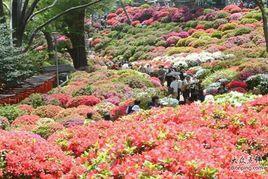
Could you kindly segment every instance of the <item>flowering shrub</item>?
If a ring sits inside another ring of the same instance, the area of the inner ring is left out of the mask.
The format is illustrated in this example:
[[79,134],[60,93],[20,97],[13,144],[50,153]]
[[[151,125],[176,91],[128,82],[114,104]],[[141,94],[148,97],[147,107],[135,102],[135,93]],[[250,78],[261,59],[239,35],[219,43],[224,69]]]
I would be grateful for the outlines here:
[[231,13],[236,13],[241,12],[242,9],[236,5],[231,4],[231,5],[226,6],[223,10]]
[[24,130],[27,128],[32,129],[32,125],[33,127],[40,118],[39,116],[35,115],[24,115],[22,116],[21,116],[17,118],[12,122],[11,126],[17,128],[24,128]]
[[58,106],[52,105],[45,105],[47,106],[42,106],[35,109],[32,113],[32,114],[40,116],[42,118],[53,118],[62,110],[64,109]]
[[17,106],[20,110],[26,112],[24,113],[30,114],[34,109],[32,106],[24,104],[19,105]]
[[45,118],[41,118],[41,119],[37,121],[36,126],[32,131],[34,133],[39,135],[45,139],[46,139],[54,133],[56,132],[64,129],[64,127],[63,125],[59,123],[54,121],[53,119]]
[[241,105],[250,101],[254,101],[253,100],[258,97],[257,96],[250,94],[245,94],[237,92],[231,92],[224,94],[215,96],[214,101],[215,103],[220,104],[225,104],[223,105],[229,104],[235,106],[241,106]]
[[227,86],[227,88],[231,89],[239,87],[239,88],[243,88],[246,89],[247,88],[247,84],[245,82],[239,81],[233,80],[235,81],[230,82]]
[[226,79],[230,81],[234,79],[234,78],[237,74],[237,72],[226,69],[227,70],[221,70],[214,73],[206,77],[202,83],[202,85],[204,85],[206,87],[210,84],[214,82],[216,82],[221,79]]
[[[197,175],[201,175],[205,177],[220,177],[224,176],[233,177],[255,176],[262,177],[264,174],[254,171],[244,173],[237,171],[230,170],[234,157],[241,156],[249,156],[248,152],[262,156],[266,155],[265,130],[259,130],[268,125],[264,115],[244,106],[239,108],[230,106],[221,106],[213,104],[202,105],[196,104],[192,104],[175,108],[169,108],[157,109],[134,114],[124,117],[120,120],[115,122],[100,121],[95,123],[91,123],[87,126],[79,126],[67,129],[64,131],[53,134],[48,141],[61,147],[61,149],[77,157],[77,161],[87,168],[87,177],[95,177],[99,174],[109,177],[115,178],[119,176],[127,177],[134,176],[135,178],[142,175],[151,176],[156,176],[164,178],[168,177],[177,177],[178,168],[181,171],[180,176],[185,176],[189,177]],[[254,147],[257,143],[258,147]]]
[[53,178],[60,178],[65,174],[69,172],[73,164],[71,157],[66,156],[58,147],[50,144],[50,143],[36,135],[31,134],[23,132],[14,132],[0,131],[0,142],[1,160],[0,177],[7,178],[5,177],[18,178],[25,177],[32,178],[46,178],[44,177]]
[[160,79],[156,77],[151,77],[150,79],[154,86],[157,87],[162,87]]
[[48,104],[54,104],[52,103],[56,104],[54,103],[61,105],[59,106],[65,107],[70,99],[72,97],[66,94],[51,94],[46,96],[45,97],[45,98]]
[[67,107],[76,107],[80,105],[93,106],[99,103],[100,103],[100,99],[94,96],[77,96],[79,97],[75,97],[70,100],[67,104]]
[[0,116],[2,117],[6,117],[9,121],[11,123],[18,117],[24,115],[25,113],[25,112],[21,110],[17,107],[13,105],[9,105],[5,106],[0,106]]
[[3,117],[0,116],[0,130],[4,130],[8,128],[10,125],[10,124],[7,118]]

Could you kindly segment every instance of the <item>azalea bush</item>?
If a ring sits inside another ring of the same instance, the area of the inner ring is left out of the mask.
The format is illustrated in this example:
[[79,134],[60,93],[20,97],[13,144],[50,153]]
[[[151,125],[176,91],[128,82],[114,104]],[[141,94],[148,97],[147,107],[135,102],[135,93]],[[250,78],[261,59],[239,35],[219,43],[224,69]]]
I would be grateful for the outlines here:
[[252,101],[258,97],[255,95],[249,94],[245,94],[237,92],[229,92],[231,93],[221,94],[223,95],[218,95],[214,97],[214,102],[218,104],[229,104],[235,106],[241,106],[241,105],[250,101]]
[[14,132],[0,131],[0,149],[1,153],[0,162],[1,166],[0,171],[0,176],[4,178],[17,178],[26,177],[43,178],[47,177],[52,178],[60,178],[65,174],[69,172],[73,165],[71,157],[65,155],[58,147],[51,144],[37,135],[32,134],[24,132]]
[[[259,130],[268,126],[265,115],[243,105],[239,108],[227,105],[223,106],[212,104],[203,105],[197,104],[192,104],[175,108],[169,108],[157,109],[143,112],[124,117],[120,120],[115,122],[103,121],[92,123],[87,126],[78,126],[56,133],[49,137],[48,141],[56,145],[60,146],[62,150],[77,158],[80,164],[86,168],[86,173],[87,177],[94,177],[100,175],[108,177],[113,177],[122,176],[129,177],[133,176],[137,177],[141,175],[163,177],[176,177],[179,167],[181,172],[179,176],[192,176],[201,175],[204,177],[216,177],[227,176],[232,177],[257,176],[261,177],[266,175],[260,172],[254,171],[244,173],[237,171],[230,170],[230,166],[234,158],[240,156],[248,157],[253,154],[263,156],[266,154],[265,130]],[[266,161],[261,161],[257,166]]]

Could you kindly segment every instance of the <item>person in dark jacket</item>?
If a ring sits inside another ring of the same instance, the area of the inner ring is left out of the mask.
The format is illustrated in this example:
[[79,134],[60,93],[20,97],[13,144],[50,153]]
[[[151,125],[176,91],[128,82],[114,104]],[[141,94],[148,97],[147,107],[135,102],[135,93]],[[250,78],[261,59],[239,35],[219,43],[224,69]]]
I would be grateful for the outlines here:
[[158,96],[153,96],[152,99],[153,100],[149,103],[149,107],[150,109],[155,108],[160,106],[159,101],[159,97]]

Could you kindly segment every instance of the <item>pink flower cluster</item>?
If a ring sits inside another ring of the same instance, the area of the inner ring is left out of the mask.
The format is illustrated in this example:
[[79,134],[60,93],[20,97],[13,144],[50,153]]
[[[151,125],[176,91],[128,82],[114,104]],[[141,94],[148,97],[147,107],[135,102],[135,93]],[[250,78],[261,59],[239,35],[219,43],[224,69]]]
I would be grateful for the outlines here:
[[[132,21],[132,25],[134,26],[142,24],[143,25],[151,25],[155,23],[156,22],[180,22],[190,20],[196,14],[192,14],[188,8],[183,7],[179,8],[163,7],[151,7],[147,8],[139,7],[133,7],[128,6],[126,9],[129,16]],[[112,26],[115,26],[120,24],[121,23],[126,23],[128,19],[122,8],[120,8],[114,13],[112,13],[108,14],[107,19],[107,23]]]

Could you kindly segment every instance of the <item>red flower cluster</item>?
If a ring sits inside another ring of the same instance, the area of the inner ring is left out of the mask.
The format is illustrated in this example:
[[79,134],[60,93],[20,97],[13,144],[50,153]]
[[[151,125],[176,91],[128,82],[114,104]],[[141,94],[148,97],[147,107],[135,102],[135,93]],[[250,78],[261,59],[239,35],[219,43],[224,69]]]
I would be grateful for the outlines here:
[[67,104],[67,107],[76,107],[80,105],[93,106],[101,102],[102,101],[98,98],[94,96],[80,96],[72,98]]
[[233,81],[228,84],[227,85],[228,90],[229,89],[240,88],[246,89],[247,88],[247,84],[246,83],[242,81],[237,81],[235,80]]
[[36,135],[31,134],[22,132],[14,132],[0,131],[0,147],[1,159],[0,178],[24,178],[22,177],[31,178],[60,178],[65,174],[69,172],[73,165],[71,157],[67,156],[56,146],[54,146],[47,142],[47,141]]
[[[268,127],[267,119],[267,115],[253,110],[246,105],[238,108],[227,106],[220,106],[211,104],[205,105],[192,104],[175,108],[166,108],[153,110],[127,116],[118,121],[114,122],[99,121],[85,126],[70,128],[63,132],[53,134],[47,141],[59,145],[65,151],[76,156],[77,162],[86,167],[88,178],[103,174],[107,177],[118,178],[116,177],[137,178],[140,176],[157,176],[163,178],[170,178],[179,176],[190,177],[201,176],[204,178],[222,178],[226,177],[230,178],[239,176],[241,178],[249,177],[260,178],[264,175],[257,171],[252,171],[245,173],[231,170],[232,162],[235,157],[253,155],[264,156],[267,152],[267,133],[264,129]],[[260,99],[264,105],[268,104],[266,95],[265,99]]]

